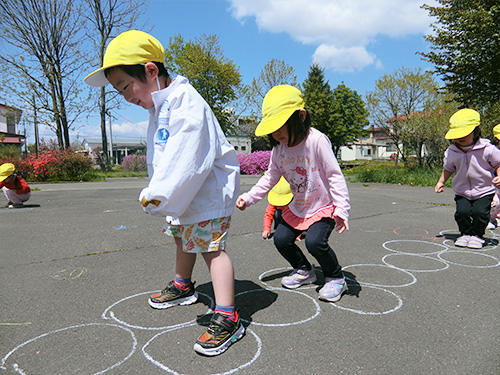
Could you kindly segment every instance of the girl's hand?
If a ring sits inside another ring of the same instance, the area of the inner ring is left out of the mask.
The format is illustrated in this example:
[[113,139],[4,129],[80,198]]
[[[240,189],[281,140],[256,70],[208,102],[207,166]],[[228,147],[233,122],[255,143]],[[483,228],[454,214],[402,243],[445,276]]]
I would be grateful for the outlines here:
[[500,188],[500,176],[497,176],[493,178],[492,183],[498,188]]
[[336,224],[334,229],[340,234],[347,230],[348,231],[349,230],[349,226],[348,221],[338,216],[334,215],[333,219],[334,219]]
[[263,231],[262,234],[262,238],[264,239],[268,239],[270,236],[270,232],[268,231]]
[[243,211],[244,209],[245,211],[246,206],[247,206],[245,201],[240,197],[239,196],[236,202],[236,207]]
[[442,183],[438,182],[435,187],[435,192],[438,193],[444,192],[444,187]]

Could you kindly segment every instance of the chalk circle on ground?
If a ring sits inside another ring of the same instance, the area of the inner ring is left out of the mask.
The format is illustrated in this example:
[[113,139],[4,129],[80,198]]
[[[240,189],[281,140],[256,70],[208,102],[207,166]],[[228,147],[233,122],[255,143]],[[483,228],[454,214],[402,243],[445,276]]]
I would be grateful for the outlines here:
[[[194,323],[196,319],[185,321],[186,317],[190,317],[207,314],[215,308],[215,305],[212,297],[204,293],[197,291],[199,297],[197,302],[189,307],[198,309],[198,312],[193,311],[188,314],[169,314],[168,312],[171,308],[161,310],[150,307],[144,295],[150,295],[159,291],[153,291],[143,292],[126,297],[114,303],[110,306],[102,313],[101,318],[107,320],[112,320],[127,327],[141,330],[162,331],[184,325],[188,323]],[[171,324],[164,325],[167,319],[171,320]],[[208,302],[205,305],[200,303],[200,299]],[[125,307],[119,308],[118,305],[128,303]],[[158,322],[158,326],[150,326],[153,322]],[[129,314],[127,318],[122,317],[127,314]],[[118,308],[119,312],[112,311]],[[208,309],[203,308],[206,305]]]
[[[235,304],[240,307],[241,311],[242,320],[247,323],[258,326],[273,327],[280,327],[296,325],[305,323],[317,317],[320,313],[320,307],[316,299],[308,295],[297,290],[291,290],[283,288],[270,290],[260,289],[250,290],[241,292],[235,295]],[[276,300],[261,308],[262,314],[256,315],[257,311],[253,312],[250,319],[244,319],[243,316],[247,311],[252,311],[260,302],[259,294],[271,292],[278,295]],[[278,319],[281,321],[275,322],[266,322],[258,321],[258,319],[262,319],[269,320]],[[304,302],[304,298],[312,303],[308,304]],[[300,305],[300,309],[295,308]]]
[[[281,278],[288,275],[293,269],[290,267],[284,267],[280,268],[277,268],[266,271],[259,276],[259,281],[269,289],[285,289],[281,284]],[[278,272],[282,273],[273,280],[273,285],[263,280],[266,276]],[[304,285],[300,287],[301,290],[310,289],[314,289],[321,285],[316,283]],[[318,277],[318,270],[321,275],[323,272],[315,267],[316,274]]]
[[[425,255],[392,253],[386,255],[382,258],[382,262],[387,265],[393,267],[406,271],[411,272],[436,272],[440,271],[445,270],[450,267],[448,263],[440,259],[430,256]],[[386,259],[391,258],[393,263],[395,257],[407,265],[404,266],[391,263]]]
[[[384,315],[392,313],[400,309],[403,305],[403,301],[401,297],[395,293],[384,288],[371,285],[362,285],[360,293],[364,294],[363,298],[353,298],[346,293],[338,303],[329,303],[334,307],[346,311],[353,312],[362,315],[369,315],[373,316],[378,315]],[[373,309],[370,311],[366,308],[370,306],[377,306],[378,310]],[[390,305],[391,307],[388,308],[384,305]],[[370,289],[370,291],[366,292],[366,288]]]
[[378,267],[385,268],[386,272],[376,271],[368,272],[368,277],[374,277],[376,276],[381,277],[385,276],[387,280],[399,280],[403,274],[406,280],[402,280],[399,284],[395,283],[391,284],[383,282],[371,282],[363,280],[367,272],[360,271],[349,271],[356,276],[356,281],[346,276],[345,278],[354,282],[357,282],[362,285],[384,288],[399,287],[406,287],[415,284],[417,281],[416,277],[410,272],[387,264],[356,264],[343,267],[344,271],[348,269],[356,268],[361,269],[374,268]]
[[387,250],[392,252],[408,254],[421,254],[430,255],[437,254],[448,248],[447,246],[440,244],[428,241],[418,240],[391,240],[383,243],[382,246]]
[[[192,323],[166,330],[157,334],[148,341],[142,348],[143,355],[152,363],[161,369],[171,374],[178,375],[186,372],[179,372],[184,365],[189,364],[189,372],[206,374],[208,364],[211,372],[220,375],[227,375],[235,373],[246,367],[250,366],[258,359],[261,354],[262,348],[262,341],[254,331],[247,327],[246,328],[245,336],[236,344],[239,348],[230,347],[222,355],[206,359],[200,360],[200,355],[196,354],[192,348],[196,339],[202,332],[200,332],[200,325],[196,323]],[[186,336],[186,340],[182,340],[176,331],[171,338],[169,334],[180,329],[188,329]],[[228,369],[228,364],[242,363],[244,363],[236,367]],[[248,336],[253,336],[255,343],[248,343]],[[164,351],[171,350],[172,358],[169,358],[169,354]],[[193,366],[199,366],[199,369],[193,369]],[[185,353],[179,357],[179,352]],[[188,346],[180,348],[179,345]],[[206,361],[210,361],[209,365]]]
[[[500,260],[497,258],[491,255],[474,251],[456,250],[449,250],[441,252],[438,256],[439,258],[448,263],[455,265],[472,268],[492,268],[496,267],[500,265]],[[454,260],[450,260],[451,257]],[[459,258],[458,260],[455,258]]]
[[[19,374],[37,374],[44,373],[44,363],[51,366],[45,370],[57,368],[66,373],[80,373],[84,361],[86,373],[97,375],[105,373],[121,365],[135,353],[137,345],[137,340],[133,332],[128,328],[113,324],[105,323],[90,323],[71,326],[49,332],[38,336],[19,345],[12,350],[1,360],[0,369],[7,369],[6,364],[10,357],[13,356],[11,365]],[[125,336],[116,337],[116,329],[126,332]],[[93,337],[91,346],[84,339],[85,337]],[[27,359],[26,364],[21,363],[22,358]],[[32,347],[33,342],[37,347]],[[26,348],[26,354],[22,350]]]

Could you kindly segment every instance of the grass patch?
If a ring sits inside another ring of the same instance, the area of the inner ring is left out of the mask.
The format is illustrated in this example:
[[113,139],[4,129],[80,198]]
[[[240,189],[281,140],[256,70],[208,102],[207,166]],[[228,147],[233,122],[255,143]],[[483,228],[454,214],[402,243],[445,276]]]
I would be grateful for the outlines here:
[[107,171],[101,171],[100,169],[96,169],[96,174],[102,179],[110,178],[131,177],[136,177],[138,178],[147,177],[148,175],[147,171],[129,171],[125,169],[122,166],[118,165],[114,165],[111,170]]
[[[376,161],[367,161],[366,163],[350,168],[344,169],[343,172],[348,180],[352,182],[397,184],[415,186],[435,186],[443,170],[439,168],[432,169],[428,168],[410,167],[405,167],[401,162],[396,169],[394,162]],[[444,187],[451,187],[451,179],[449,179]]]

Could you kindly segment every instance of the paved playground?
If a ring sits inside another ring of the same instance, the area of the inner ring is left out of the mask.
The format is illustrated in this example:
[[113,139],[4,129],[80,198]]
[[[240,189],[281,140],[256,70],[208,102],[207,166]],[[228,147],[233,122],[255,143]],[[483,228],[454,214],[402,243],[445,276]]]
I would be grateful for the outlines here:
[[[275,249],[272,240],[261,240],[262,218],[267,203],[263,201],[243,212],[235,209],[227,247],[236,271],[236,301],[247,328],[246,336],[220,356],[211,358],[199,356],[192,349],[195,340],[204,331],[209,309],[213,307],[213,296],[209,274],[201,257],[196,265],[193,278],[200,296],[200,303],[164,310],[152,310],[147,303],[147,295],[164,287],[173,275],[175,258],[173,240],[160,232],[162,221],[143,213],[136,197],[148,180],[132,178],[93,183],[31,184],[34,191],[28,205],[21,209],[0,209],[0,374],[48,375],[91,374],[336,374],[379,374],[500,375],[500,229],[487,231],[488,245],[480,251],[453,247],[457,234],[452,190],[437,194],[430,188],[374,184],[349,183],[351,205],[350,231],[341,235],[333,234],[330,239],[348,278],[349,290],[337,304],[318,301],[317,291],[324,278],[317,268],[318,284],[292,291],[281,288],[279,280],[289,272],[287,265]],[[258,178],[242,175],[241,191],[248,191]]]

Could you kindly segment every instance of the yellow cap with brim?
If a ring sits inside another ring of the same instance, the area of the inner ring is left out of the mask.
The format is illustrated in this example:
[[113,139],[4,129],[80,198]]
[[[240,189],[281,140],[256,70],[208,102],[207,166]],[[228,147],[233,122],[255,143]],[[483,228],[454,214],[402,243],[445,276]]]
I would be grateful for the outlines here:
[[450,130],[446,133],[445,138],[448,139],[458,139],[466,136],[470,134],[476,127],[480,125],[480,115],[477,111],[470,109],[461,109],[452,115],[449,120],[450,124]]
[[15,166],[11,163],[5,163],[0,166],[0,182],[4,180],[15,172]]
[[274,206],[284,206],[290,203],[293,198],[293,194],[292,193],[289,184],[284,177],[281,177],[278,183],[269,191],[268,196],[268,202]]
[[144,32],[136,30],[131,30],[122,33],[112,40],[107,46],[103,60],[103,64],[101,68],[88,75],[84,80],[89,85],[95,87],[105,86],[109,83],[104,73],[105,69],[122,65],[135,65],[150,62],[163,62],[165,53],[162,45],[157,39]]
[[301,91],[294,87],[287,85],[278,85],[269,90],[269,91],[264,98],[262,106],[262,113],[263,117],[255,131],[255,136],[261,136],[270,134],[282,127],[294,112],[305,107],[304,101]]
[[495,138],[500,140],[500,124],[497,124],[493,129],[493,133]]

